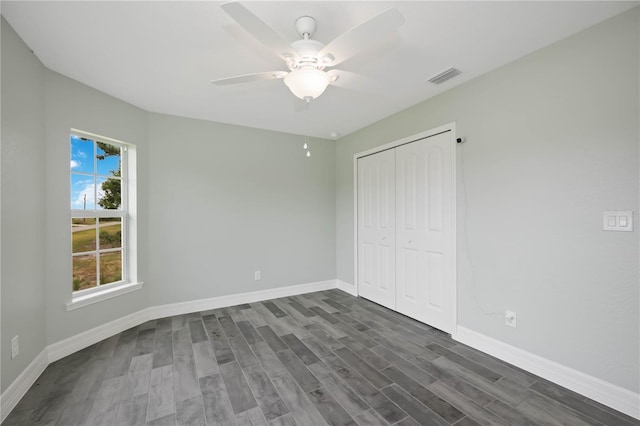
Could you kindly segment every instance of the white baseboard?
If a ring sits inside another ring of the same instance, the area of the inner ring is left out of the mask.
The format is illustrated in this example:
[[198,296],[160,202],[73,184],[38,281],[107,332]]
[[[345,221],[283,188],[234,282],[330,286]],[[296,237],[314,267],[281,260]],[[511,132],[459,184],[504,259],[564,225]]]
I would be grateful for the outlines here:
[[469,329],[459,326],[456,332],[452,337],[458,341],[525,370],[578,393],[632,417],[640,419],[640,395],[618,386],[563,365],[523,350]]
[[[64,357],[148,320],[254,302],[337,288],[357,297],[356,286],[340,280],[323,281],[185,302],[150,307],[70,337],[47,346],[0,396],[0,423],[4,420],[49,364]],[[457,327],[454,339],[574,391],[635,418],[640,418],[640,395],[620,387],[494,339],[463,327]]]
[[217,297],[157,306],[150,308],[150,319],[154,319],[194,312],[198,312],[225,307],[284,297],[336,288],[336,280],[323,281],[257,291],[221,296]]
[[336,288],[337,288],[351,295],[356,297],[358,296],[356,286],[352,284],[338,279],[337,281],[336,279]]
[[150,320],[160,318],[248,303],[337,288],[336,280],[323,281],[224,296],[150,307],[96,327],[47,346],[29,365],[11,385],[0,396],[0,423],[5,419],[49,364],[121,332]]
[[4,421],[10,412],[11,412],[33,384],[44,371],[49,364],[46,347],[43,351],[38,354],[35,358],[0,396],[0,423]]
[[48,362],[51,363],[92,345],[116,334],[143,323],[150,319],[150,309],[147,308],[93,328],[47,346]]

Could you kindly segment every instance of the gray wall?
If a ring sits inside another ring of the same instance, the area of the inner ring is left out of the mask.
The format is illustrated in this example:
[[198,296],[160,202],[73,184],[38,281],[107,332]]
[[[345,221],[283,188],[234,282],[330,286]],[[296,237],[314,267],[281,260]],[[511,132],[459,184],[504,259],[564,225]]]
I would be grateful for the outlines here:
[[[278,133],[148,113],[43,67],[30,50],[3,19],[2,26],[2,328],[2,392],[46,346],[150,306],[335,279],[335,141],[311,140],[312,158],[305,157],[300,136]],[[144,289],[69,312],[64,307],[71,299],[71,274],[69,226],[69,134],[71,127],[136,144],[138,156],[138,280],[146,282]],[[10,337],[20,335],[22,355],[10,361]],[[262,281],[253,281],[253,270],[262,270]]]
[[[458,317],[460,325],[638,393],[639,325],[638,257],[639,201],[639,8],[631,11],[525,57],[499,69],[337,141],[337,278],[353,284],[353,154],[410,135],[454,121],[459,135],[468,137],[466,144],[457,146]],[[601,231],[603,210],[633,210],[637,229],[631,233]],[[517,311],[519,326],[515,329],[504,326],[504,309]]]
[[[333,279],[335,275],[335,141],[311,139],[312,156],[307,158],[302,148],[304,138],[300,136],[151,113],[149,119],[149,213],[150,305],[157,305]],[[262,281],[254,281],[254,270],[261,270]]]
[[[45,199],[44,84],[43,77],[45,70],[39,61],[24,44],[3,17],[1,23],[2,78],[1,185],[0,191],[2,196],[1,221],[2,246],[1,251],[1,330],[2,342],[0,387],[3,392],[46,346],[45,327],[45,255],[43,245],[43,237],[45,230]],[[10,339],[17,335],[20,339],[20,355],[12,361]]]
[[[148,178],[147,115],[145,111],[49,70],[45,74],[46,106],[46,154],[47,162],[45,200],[47,207],[45,243],[46,257],[47,314],[46,319],[48,345],[147,307],[147,288],[69,312],[65,308],[65,303],[71,300],[71,263],[68,256],[71,251],[71,240],[69,236],[69,213],[70,205],[69,182],[69,160],[70,156],[69,139],[70,128],[74,128],[135,144],[138,154],[138,194],[138,212],[140,219],[148,216],[147,199],[144,195],[148,190]],[[138,280],[147,281],[147,220],[138,220]]]

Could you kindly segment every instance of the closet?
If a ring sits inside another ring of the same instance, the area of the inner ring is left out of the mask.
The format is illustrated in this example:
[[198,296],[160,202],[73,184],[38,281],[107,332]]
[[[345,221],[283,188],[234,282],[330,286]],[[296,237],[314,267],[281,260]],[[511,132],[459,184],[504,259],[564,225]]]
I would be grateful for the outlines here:
[[455,324],[455,205],[454,179],[455,165],[453,131],[447,131],[376,152],[357,157],[357,273],[358,295],[444,331],[451,333]]

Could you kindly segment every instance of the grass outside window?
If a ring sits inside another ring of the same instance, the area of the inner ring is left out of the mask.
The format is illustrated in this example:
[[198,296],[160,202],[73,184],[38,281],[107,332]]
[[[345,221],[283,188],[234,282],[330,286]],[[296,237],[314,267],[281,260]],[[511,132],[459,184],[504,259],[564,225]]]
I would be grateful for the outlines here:
[[72,218],[72,230],[73,291],[83,290],[95,287],[99,284],[101,285],[122,281],[122,218]]

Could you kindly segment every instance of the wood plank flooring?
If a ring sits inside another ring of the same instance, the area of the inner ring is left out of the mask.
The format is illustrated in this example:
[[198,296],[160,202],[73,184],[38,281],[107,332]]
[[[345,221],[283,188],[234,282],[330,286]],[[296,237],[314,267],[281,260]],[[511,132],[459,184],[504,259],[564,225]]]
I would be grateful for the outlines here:
[[2,425],[273,425],[458,425],[640,425],[638,421],[450,339],[448,335],[375,304],[336,290],[332,290],[149,321],[51,364]]

